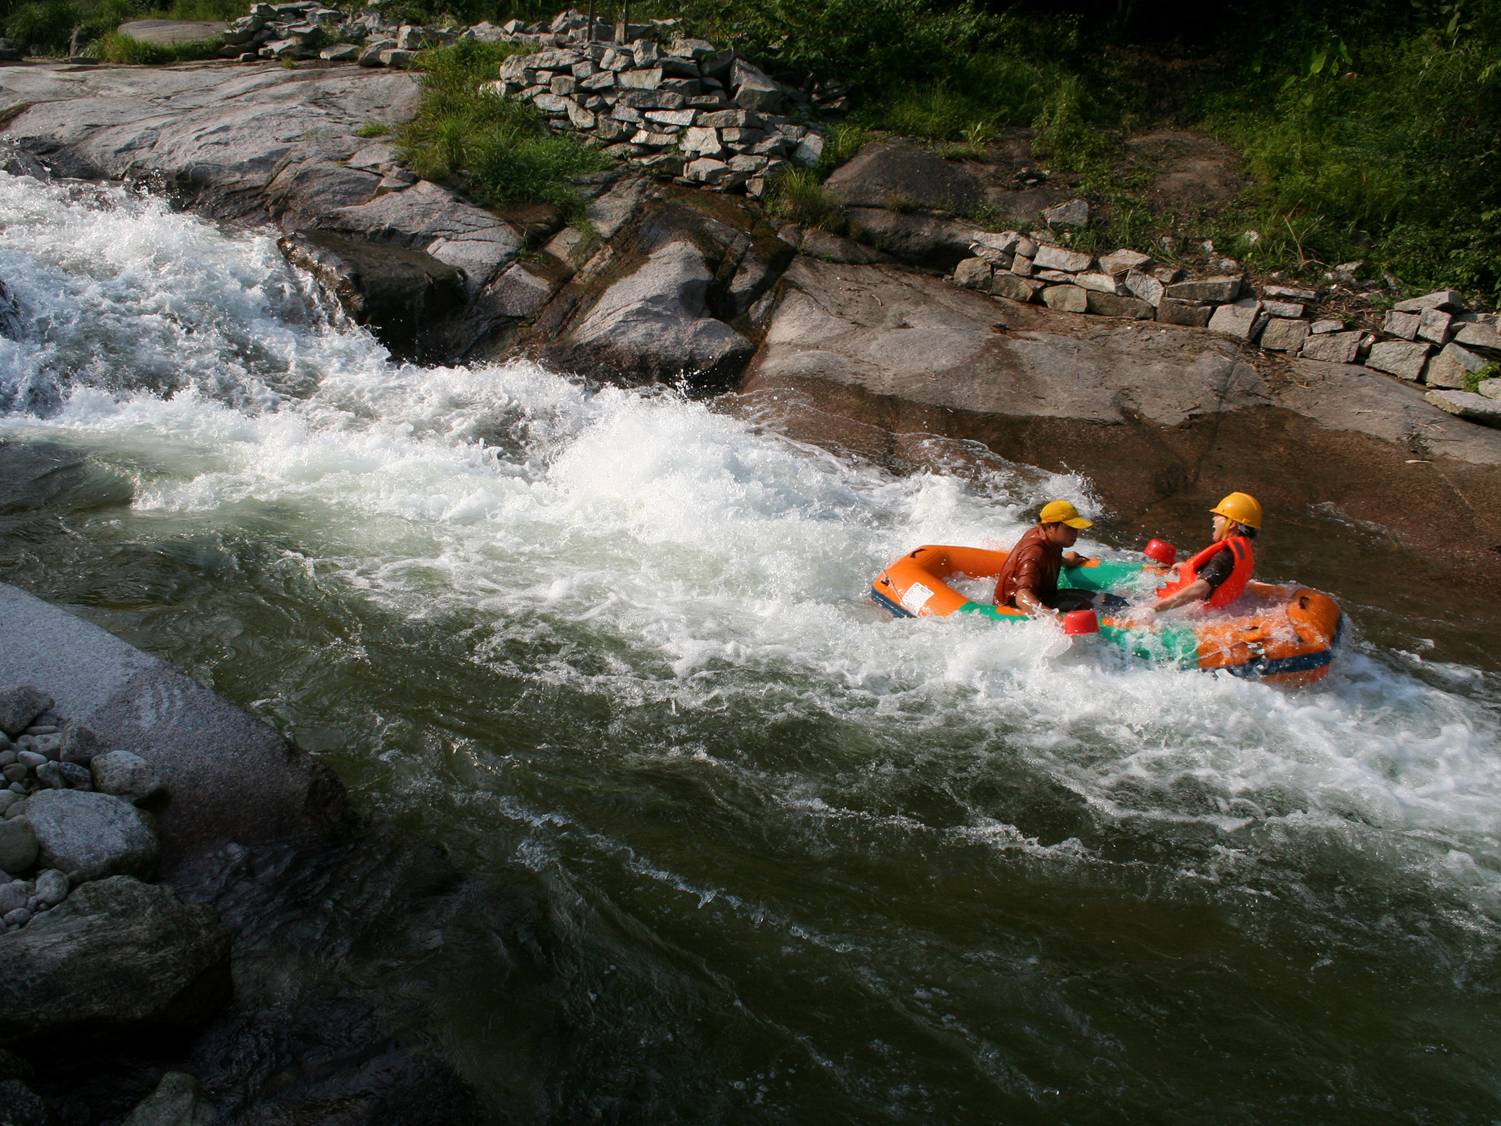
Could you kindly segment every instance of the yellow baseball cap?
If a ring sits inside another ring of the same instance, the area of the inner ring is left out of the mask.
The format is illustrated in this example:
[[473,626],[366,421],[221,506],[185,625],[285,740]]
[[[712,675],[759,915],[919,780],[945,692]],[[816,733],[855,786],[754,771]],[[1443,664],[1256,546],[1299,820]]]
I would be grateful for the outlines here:
[[1038,519],[1038,523],[1063,523],[1078,530],[1092,526],[1092,521],[1079,515],[1073,503],[1066,500],[1054,500],[1042,507]]

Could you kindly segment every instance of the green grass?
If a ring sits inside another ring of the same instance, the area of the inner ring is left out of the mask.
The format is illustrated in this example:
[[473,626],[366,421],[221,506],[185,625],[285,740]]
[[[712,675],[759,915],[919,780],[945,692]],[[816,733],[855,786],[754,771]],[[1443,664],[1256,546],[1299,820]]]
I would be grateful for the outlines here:
[[162,65],[216,58],[223,45],[222,37],[202,42],[170,44],[158,44],[146,42],[112,31],[104,34],[99,41],[99,56],[103,61],[120,64]]
[[371,121],[358,126],[354,131],[354,136],[362,138],[376,138],[389,135],[394,127],[388,122]]
[[479,91],[480,84],[497,78],[500,64],[516,47],[465,40],[453,46],[423,53],[422,102],[415,120],[396,129],[397,144],[406,163],[422,178],[458,183],[480,203],[495,206],[524,203],[552,204],[576,221],[582,214],[583,202],[571,182],[577,176],[607,167],[610,159],[567,134],[552,134],[533,106]]
[[[133,57],[109,61],[156,61],[141,58],[138,50],[117,43],[110,47],[105,41],[122,23],[147,18],[227,21],[246,14],[249,5],[241,0],[180,0],[166,7],[151,4],[148,0],[29,0],[19,3],[8,0],[0,0],[0,33],[16,41],[32,54],[61,56],[76,48],[83,52],[91,43],[96,45],[90,53],[98,57],[107,57],[106,50]],[[175,55],[162,61],[184,61]]]
[[1478,392],[1480,384],[1491,379],[1501,378],[1501,362],[1491,362],[1476,370],[1466,374],[1464,389],[1472,394]]
[[785,172],[776,179],[767,195],[767,207],[775,217],[810,228],[826,230],[838,234],[846,234],[850,225],[843,205],[833,198],[823,186],[817,169],[795,168]]

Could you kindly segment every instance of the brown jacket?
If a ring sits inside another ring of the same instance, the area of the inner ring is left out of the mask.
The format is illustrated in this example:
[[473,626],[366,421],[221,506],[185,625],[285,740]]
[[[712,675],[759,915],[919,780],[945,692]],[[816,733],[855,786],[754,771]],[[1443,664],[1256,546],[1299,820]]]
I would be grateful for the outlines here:
[[1064,548],[1045,539],[1044,525],[1036,525],[1028,530],[1011,550],[997,580],[994,599],[997,606],[1015,606],[1015,594],[1021,590],[1028,590],[1043,603],[1050,606],[1057,601],[1059,575]]

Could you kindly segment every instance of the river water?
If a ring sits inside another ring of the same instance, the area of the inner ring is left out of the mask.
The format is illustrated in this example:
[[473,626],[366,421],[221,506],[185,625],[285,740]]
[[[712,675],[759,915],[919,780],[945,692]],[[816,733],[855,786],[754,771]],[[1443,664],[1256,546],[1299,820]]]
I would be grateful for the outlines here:
[[1036,624],[999,631],[985,621],[894,621],[865,600],[871,575],[900,552],[927,541],[1005,545],[1051,495],[1090,499],[1090,485],[935,441],[926,465],[906,476],[792,441],[753,409],[592,384],[529,364],[423,369],[393,363],[369,336],[320,314],[266,233],[227,232],[125,191],[0,177],[0,275],[22,303],[27,333],[0,345],[0,578],[66,605],[208,682],[332,764],[364,806],[446,846],[461,868],[530,911],[528,951],[494,918],[461,919],[427,942],[378,952],[395,986],[432,1002],[431,1038],[499,1108],[559,1121],[750,1122],[1492,1122],[1501,1117],[1501,696],[1496,669],[1449,661],[1430,631],[1363,639],[1360,604],[1329,680],[1307,692],[1105,661]]

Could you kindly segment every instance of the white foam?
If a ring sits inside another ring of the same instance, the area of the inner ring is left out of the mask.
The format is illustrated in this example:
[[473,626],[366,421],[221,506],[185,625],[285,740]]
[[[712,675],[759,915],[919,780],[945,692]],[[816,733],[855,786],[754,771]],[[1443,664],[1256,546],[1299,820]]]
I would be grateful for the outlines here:
[[[1501,764],[1495,703],[1478,672],[1454,666],[1413,670],[1422,657],[1377,653],[1353,638],[1324,688],[1291,695],[1254,683],[1098,659],[1087,641],[1071,645],[1048,623],[893,621],[867,601],[870,577],[898,554],[925,542],[1007,545],[1019,535],[1038,503],[1058,494],[1089,500],[1088,483],[1065,475],[932,472],[902,479],[813,449],[674,394],[591,387],[526,363],[429,370],[394,364],[368,336],[302,315],[298,284],[267,236],[232,234],[116,191],[107,210],[63,190],[0,176],[0,271],[40,325],[33,339],[0,350],[0,390],[51,385],[58,397],[42,414],[13,413],[0,420],[0,436],[73,442],[134,476],[136,509],[204,526],[232,525],[255,513],[296,512],[317,536],[297,549],[320,574],[408,616],[472,615],[490,638],[477,659],[503,662],[506,643],[572,630],[610,659],[583,669],[558,660],[514,672],[613,697],[622,708],[663,701],[683,710],[739,707],[768,717],[790,709],[829,717],[921,756],[935,733],[1010,748],[1111,821],[1203,824],[1234,843],[1261,827],[1400,839],[1402,862],[1446,882],[1501,887]],[[978,808],[962,839],[1006,848],[1059,848],[1016,840]],[[799,808],[802,818],[842,817],[833,803]]]

